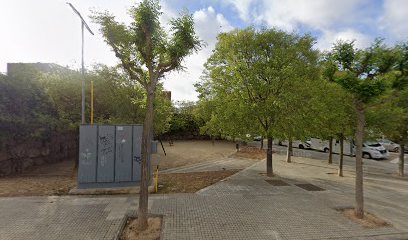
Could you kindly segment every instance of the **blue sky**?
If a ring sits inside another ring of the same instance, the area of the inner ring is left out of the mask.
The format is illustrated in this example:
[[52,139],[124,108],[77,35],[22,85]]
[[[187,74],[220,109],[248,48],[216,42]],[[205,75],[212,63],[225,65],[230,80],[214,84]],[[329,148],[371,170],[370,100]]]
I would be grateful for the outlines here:
[[[199,80],[205,62],[215,45],[218,33],[249,26],[264,27],[274,27],[289,31],[293,31],[301,33],[310,33],[316,37],[317,43],[315,47],[322,50],[329,50],[333,42],[340,39],[347,40],[355,40],[357,46],[363,48],[369,46],[375,37],[385,38],[387,44],[392,45],[400,41],[408,41],[408,0],[246,0],[197,0],[193,1],[183,0],[161,0],[163,13],[161,20],[164,25],[180,11],[186,8],[194,16],[197,34],[207,43],[207,47],[196,54],[187,58],[184,64],[186,68],[185,72],[172,73],[164,79],[165,87],[172,91],[173,100],[195,100],[197,96],[192,85]],[[53,62],[76,69],[80,67],[81,47],[80,22],[66,3],[67,0],[0,0],[0,27],[2,34],[0,41],[0,72],[6,72],[6,62]],[[118,62],[108,46],[104,42],[98,30],[98,26],[91,22],[88,17],[91,9],[102,11],[107,9],[117,17],[118,21],[131,22],[127,14],[127,9],[138,1],[118,0],[68,0],[80,11],[96,34],[92,36],[87,34],[85,40],[85,60],[88,67],[96,63],[102,63],[113,66]]]

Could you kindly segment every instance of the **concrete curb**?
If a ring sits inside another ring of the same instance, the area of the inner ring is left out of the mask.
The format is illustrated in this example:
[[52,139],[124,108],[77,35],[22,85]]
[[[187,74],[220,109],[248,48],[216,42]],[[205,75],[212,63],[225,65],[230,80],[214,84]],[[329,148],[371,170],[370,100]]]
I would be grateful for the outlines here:
[[[79,189],[76,187],[70,190],[68,194],[71,195],[106,195],[127,194],[139,194],[140,192],[140,186],[131,186],[133,187],[128,187],[108,188],[95,188]],[[155,192],[155,188],[156,182],[155,178],[152,178],[150,185],[148,187],[148,191],[149,193],[153,193]]]

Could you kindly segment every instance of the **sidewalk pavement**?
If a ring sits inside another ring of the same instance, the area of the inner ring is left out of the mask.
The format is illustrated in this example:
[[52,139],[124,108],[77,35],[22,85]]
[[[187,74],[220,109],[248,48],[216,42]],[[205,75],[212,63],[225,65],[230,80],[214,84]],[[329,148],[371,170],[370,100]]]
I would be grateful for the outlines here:
[[[195,194],[151,195],[149,199],[150,212],[164,215],[162,239],[316,239],[408,239],[408,181],[367,174],[365,184],[366,210],[388,221],[394,226],[376,228],[366,228],[356,224],[345,218],[336,208],[354,206],[354,178],[352,170],[347,168],[343,179],[333,174],[327,174],[335,171],[335,166],[329,166],[323,162],[316,161],[312,162],[302,158],[294,158],[294,163],[288,164],[283,161],[284,156],[274,155],[274,168],[278,178],[289,184],[289,186],[273,186],[265,181],[265,161],[258,162],[242,171]],[[134,213],[137,208],[137,196],[77,197],[73,196],[54,197],[0,198],[0,239],[113,239],[126,213]],[[294,185],[298,183],[311,183],[326,190],[324,191],[307,191]]]

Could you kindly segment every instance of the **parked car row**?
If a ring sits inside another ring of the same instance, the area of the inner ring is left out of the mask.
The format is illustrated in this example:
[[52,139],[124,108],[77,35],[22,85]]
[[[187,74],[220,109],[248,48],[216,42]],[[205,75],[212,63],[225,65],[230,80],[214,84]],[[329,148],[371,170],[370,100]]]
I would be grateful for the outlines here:
[[[392,141],[382,139],[384,140],[380,141],[385,143],[383,144],[376,141],[367,141],[363,143],[363,157],[369,159],[387,159],[389,156],[389,151],[399,151],[400,146]],[[311,149],[320,151],[329,152],[329,141],[316,138],[311,138],[306,141],[293,141],[293,146],[302,149]],[[343,154],[348,155],[354,156],[356,150],[354,142],[352,139],[346,139],[343,143]],[[333,143],[333,153],[340,153],[340,142],[334,138]],[[289,141],[282,141],[276,140],[275,144],[283,145],[287,145]],[[404,151],[408,151],[408,147],[405,147]]]
[[[363,158],[374,159],[387,159],[389,156],[389,152],[398,152],[402,149],[400,145],[390,140],[386,139],[379,139],[376,141],[367,141],[363,143]],[[305,141],[295,140],[292,142],[292,146],[296,148],[303,149],[309,149],[321,151],[325,152],[329,152],[329,141],[316,138],[311,138]],[[343,153],[346,155],[355,156],[355,151],[356,151],[354,142],[351,138],[346,138],[343,142]],[[339,140],[333,139],[333,153],[340,153],[340,144]],[[273,144],[278,145],[287,146],[289,141],[285,140],[274,139]],[[261,141],[263,138],[259,136],[254,137],[254,141]],[[404,147],[404,152],[408,154],[408,145]]]

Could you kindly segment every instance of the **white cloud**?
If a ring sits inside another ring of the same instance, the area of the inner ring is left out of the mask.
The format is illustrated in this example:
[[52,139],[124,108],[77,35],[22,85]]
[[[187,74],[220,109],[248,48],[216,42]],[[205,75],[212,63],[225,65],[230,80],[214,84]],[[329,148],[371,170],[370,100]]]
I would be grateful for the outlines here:
[[264,24],[269,27],[276,27],[286,31],[295,31],[304,26],[308,30],[320,33],[316,46],[320,50],[329,50],[336,41],[341,40],[355,40],[356,47],[361,48],[367,47],[370,43],[370,37],[359,31],[353,28],[358,23],[365,23],[373,17],[368,15],[361,6],[370,2],[367,0],[344,0],[340,1],[328,0],[288,0],[284,1],[278,0],[246,0],[242,2],[239,0],[229,0],[229,3],[233,5],[242,19],[248,23]]
[[295,29],[301,25],[305,25],[316,30],[323,30],[340,23],[351,23],[362,16],[355,13],[359,6],[368,1],[366,0],[341,0],[343,1],[317,0],[310,1],[304,0],[288,0],[284,1],[278,0],[254,0],[250,1],[230,0],[229,2],[235,7],[241,17],[241,19],[247,22],[251,22],[267,24],[270,27],[277,27],[289,31]]
[[195,54],[186,58],[183,65],[188,69],[182,72],[174,72],[165,77],[164,84],[165,88],[172,91],[172,98],[175,100],[180,100],[185,99],[194,100],[198,97],[193,84],[198,81],[204,68],[203,65],[211,54],[216,44],[216,38],[219,33],[232,30],[233,28],[228,21],[222,14],[217,13],[211,5],[210,7],[196,11],[193,15],[195,23],[195,28],[198,36],[205,41],[206,45],[202,50]]
[[355,42],[355,46],[358,48],[362,49],[368,47],[370,44],[372,39],[366,35],[352,29],[348,29],[341,31],[337,32],[331,31],[324,31],[322,35],[318,40],[316,47],[321,50],[330,50],[334,43],[335,43],[340,40],[346,41],[350,41],[354,40]]
[[408,19],[408,1],[404,0],[384,0],[383,5],[384,11],[382,16],[379,21],[380,23],[379,28],[386,31],[393,35],[396,39],[401,40],[408,38],[408,29],[407,25]]
[[227,0],[226,2],[234,6],[238,13],[240,18],[244,21],[249,22],[251,17],[251,6],[256,2],[253,0]]

